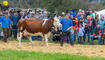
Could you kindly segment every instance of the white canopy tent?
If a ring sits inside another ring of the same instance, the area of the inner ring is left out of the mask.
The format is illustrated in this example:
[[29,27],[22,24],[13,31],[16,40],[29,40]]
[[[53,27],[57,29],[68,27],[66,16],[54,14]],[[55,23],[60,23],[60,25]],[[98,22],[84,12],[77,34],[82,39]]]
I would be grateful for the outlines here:
[[95,12],[99,15],[99,20],[101,15],[104,16],[105,19],[105,9],[104,9],[100,11]]

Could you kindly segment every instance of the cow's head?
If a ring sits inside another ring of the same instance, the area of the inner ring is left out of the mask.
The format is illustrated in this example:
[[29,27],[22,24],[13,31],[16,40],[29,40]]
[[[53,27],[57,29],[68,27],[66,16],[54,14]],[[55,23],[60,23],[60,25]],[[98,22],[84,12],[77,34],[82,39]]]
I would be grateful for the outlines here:
[[61,24],[59,19],[56,17],[53,19],[53,25],[55,28],[60,27],[62,27],[62,24]]

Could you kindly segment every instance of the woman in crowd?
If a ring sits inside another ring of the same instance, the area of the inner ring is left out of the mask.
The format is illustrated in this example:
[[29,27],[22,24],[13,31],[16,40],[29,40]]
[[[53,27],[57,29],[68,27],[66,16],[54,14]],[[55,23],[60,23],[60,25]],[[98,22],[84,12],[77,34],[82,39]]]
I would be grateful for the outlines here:
[[91,17],[92,16],[88,15],[86,20],[85,21],[86,25],[85,23],[85,32],[84,36],[86,40],[86,34],[88,34],[88,44],[90,40],[91,27],[92,23]]

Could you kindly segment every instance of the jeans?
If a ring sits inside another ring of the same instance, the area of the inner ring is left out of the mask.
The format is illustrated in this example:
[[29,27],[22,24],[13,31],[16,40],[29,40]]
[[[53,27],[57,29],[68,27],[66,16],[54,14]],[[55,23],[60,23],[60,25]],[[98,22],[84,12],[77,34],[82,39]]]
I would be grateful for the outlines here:
[[18,27],[15,25],[13,25],[13,29],[12,29],[14,37],[15,38],[17,38],[17,31]]
[[78,38],[78,43],[80,44],[84,44],[83,36],[77,36]]
[[9,28],[3,28],[3,35],[4,33],[3,40],[5,42],[7,42],[7,38],[10,36],[9,32]]
[[74,45],[75,39],[75,34],[72,34],[72,42]]
[[83,37],[84,36],[79,36],[79,38],[80,44],[84,44]]
[[91,26],[90,31],[91,35],[93,35],[93,32],[94,28],[95,27]]
[[40,38],[41,41],[42,39],[42,37],[41,36],[36,36],[39,38]]
[[79,44],[80,42],[79,37],[77,33],[77,38]]
[[104,28],[99,28],[101,29],[101,33],[104,33]]
[[32,36],[32,40],[37,40],[37,36]]
[[37,38],[41,38],[39,39],[42,40],[42,37],[40,36],[32,36],[32,40],[37,40]]
[[[101,44],[102,43],[101,38],[101,36],[98,36],[98,44]],[[92,35],[90,36],[91,40],[91,44],[93,44],[93,39],[96,38]]]
[[90,39],[90,29],[86,30],[85,30],[84,34],[84,38],[83,39],[85,43],[86,35],[87,33],[88,37],[88,43]]
[[67,36],[69,37],[66,39],[68,39],[70,44],[73,45],[73,42],[71,38],[71,33],[69,32],[63,32],[61,38],[62,36],[60,43],[62,47],[64,43],[64,39],[66,35]]

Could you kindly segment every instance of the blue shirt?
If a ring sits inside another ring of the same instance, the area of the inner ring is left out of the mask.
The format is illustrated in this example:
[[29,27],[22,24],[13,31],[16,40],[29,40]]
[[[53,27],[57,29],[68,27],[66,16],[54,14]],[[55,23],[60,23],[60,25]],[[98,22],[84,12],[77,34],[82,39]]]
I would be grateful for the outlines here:
[[100,26],[100,28],[105,28],[105,20],[99,20],[98,23]]
[[31,18],[31,15],[29,13],[26,17],[25,15],[25,18]]
[[93,16],[93,13],[91,13],[90,16]]
[[9,27],[11,23],[10,17],[8,15],[7,18],[4,16],[3,15],[0,19],[0,22],[2,22],[2,28],[9,28]]
[[70,19],[67,20],[64,18],[60,21],[62,25],[62,31],[64,32],[70,32],[70,30],[68,31],[66,30],[70,27],[73,26],[72,20]]
[[40,18],[40,16],[41,15],[37,14],[36,13],[35,18]]

